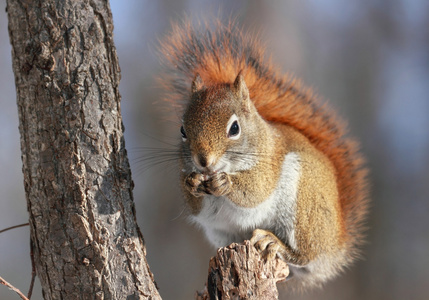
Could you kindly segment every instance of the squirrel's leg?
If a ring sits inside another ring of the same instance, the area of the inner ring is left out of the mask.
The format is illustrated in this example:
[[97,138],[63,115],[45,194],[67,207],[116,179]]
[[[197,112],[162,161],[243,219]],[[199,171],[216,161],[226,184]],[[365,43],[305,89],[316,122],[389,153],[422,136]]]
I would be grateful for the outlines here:
[[289,246],[285,244],[275,235],[271,232],[266,230],[260,229],[255,229],[253,233],[252,237],[250,241],[255,247],[262,255],[264,259],[269,260],[273,260],[277,256],[278,256],[287,262],[298,265],[304,265],[308,263],[310,259],[298,251],[294,250]]

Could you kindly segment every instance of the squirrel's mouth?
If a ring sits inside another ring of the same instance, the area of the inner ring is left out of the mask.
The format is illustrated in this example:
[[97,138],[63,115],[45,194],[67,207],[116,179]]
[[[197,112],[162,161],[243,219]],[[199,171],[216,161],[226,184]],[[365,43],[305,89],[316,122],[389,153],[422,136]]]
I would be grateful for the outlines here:
[[219,170],[206,170],[201,173],[204,175],[204,180],[207,180],[211,177],[219,172]]
[[203,169],[202,173],[205,177],[206,178],[207,176],[207,179],[216,174],[221,172],[225,172],[226,164],[221,164],[223,165],[212,167],[208,167]]

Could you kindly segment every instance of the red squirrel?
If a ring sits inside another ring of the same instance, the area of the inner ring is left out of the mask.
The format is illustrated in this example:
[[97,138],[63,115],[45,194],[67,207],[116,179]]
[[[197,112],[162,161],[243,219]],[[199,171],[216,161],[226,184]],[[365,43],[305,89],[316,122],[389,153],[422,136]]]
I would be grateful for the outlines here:
[[316,96],[297,80],[280,74],[270,61],[264,58],[264,48],[254,36],[245,33],[232,22],[225,25],[219,21],[215,26],[204,26],[198,30],[188,22],[173,25],[172,32],[160,43],[161,56],[167,68],[161,80],[169,101],[183,110],[180,147],[181,183],[191,220],[202,228],[209,241],[217,248],[249,239],[265,259],[281,258],[289,265],[288,285],[299,288],[316,286],[334,277],[353,262],[359,254],[359,246],[363,243],[364,224],[368,204],[366,176],[367,172],[356,142],[347,136],[344,122]]

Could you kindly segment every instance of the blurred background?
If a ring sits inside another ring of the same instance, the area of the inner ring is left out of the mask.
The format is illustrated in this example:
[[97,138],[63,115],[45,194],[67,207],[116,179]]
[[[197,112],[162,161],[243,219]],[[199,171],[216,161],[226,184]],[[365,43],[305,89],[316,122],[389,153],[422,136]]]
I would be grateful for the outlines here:
[[[268,53],[279,68],[296,75],[331,103],[349,123],[351,133],[359,139],[371,170],[372,202],[365,259],[355,264],[342,276],[319,290],[291,299],[428,299],[429,291],[429,2],[425,0],[273,1],[208,1],[192,0],[126,1],[112,0],[111,5],[115,27],[114,36],[122,72],[121,91],[123,120],[126,129],[125,134],[135,185],[134,195],[138,220],[147,245],[148,260],[164,299],[192,299],[196,290],[202,289],[206,279],[209,258],[215,254],[199,230],[188,224],[182,213],[183,207],[173,164],[157,164],[155,159],[149,162],[142,161],[144,147],[171,148],[180,140],[178,116],[168,117],[156,103],[162,93],[155,80],[160,71],[156,50],[157,40],[169,30],[171,21],[179,19],[185,14],[192,17],[224,15],[236,17],[239,23],[250,30],[260,32]],[[22,178],[17,111],[5,6],[5,0],[0,1],[0,229],[28,221]],[[0,235],[0,276],[27,293],[32,271],[29,256],[29,228],[23,227]],[[15,293],[0,285],[0,299],[19,299]],[[32,299],[41,299],[41,289],[38,283]]]

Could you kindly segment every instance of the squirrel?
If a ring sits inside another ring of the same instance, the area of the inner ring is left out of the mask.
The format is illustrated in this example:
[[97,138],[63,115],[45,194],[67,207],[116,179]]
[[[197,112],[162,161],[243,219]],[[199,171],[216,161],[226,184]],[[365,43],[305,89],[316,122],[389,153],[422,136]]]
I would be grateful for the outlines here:
[[214,26],[205,25],[197,29],[187,21],[173,25],[172,31],[160,43],[161,57],[167,69],[160,82],[167,92],[166,99],[179,108],[183,114],[180,130],[182,140],[179,147],[181,171],[181,184],[191,221],[199,225],[213,246],[220,247],[249,239],[265,259],[281,258],[288,264],[290,273],[287,280],[291,287],[301,289],[320,285],[338,274],[360,256],[360,247],[363,243],[368,202],[367,170],[356,141],[348,137],[345,123],[311,91],[291,76],[282,76],[264,55],[264,48],[255,36],[247,34],[232,21],[225,24],[218,20]]

